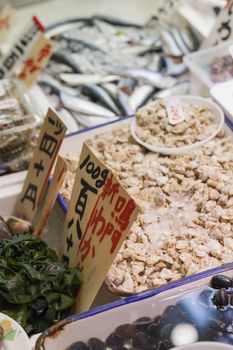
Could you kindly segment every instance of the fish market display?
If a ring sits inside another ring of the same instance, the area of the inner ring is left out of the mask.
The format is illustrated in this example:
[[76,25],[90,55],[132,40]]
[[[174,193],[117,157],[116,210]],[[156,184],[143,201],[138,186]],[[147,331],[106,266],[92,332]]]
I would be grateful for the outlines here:
[[[118,325],[104,340],[96,337],[90,337],[86,343],[80,340],[70,346],[67,350],[85,350],[126,349],[143,349],[166,350],[176,347],[182,346],[196,342],[203,342],[207,341],[220,342],[233,345],[233,332],[232,328],[233,310],[233,279],[224,275],[215,275],[212,279],[209,286],[202,290],[187,292],[182,296],[178,300],[175,304],[169,304],[159,316],[156,312],[156,308],[154,308],[154,317],[146,315],[135,320],[131,323],[126,323]],[[91,330],[87,333],[91,334]]]
[[231,55],[226,55],[224,56],[216,57],[211,61],[209,65],[204,66],[205,70],[207,70],[208,73],[212,82],[215,83],[220,83],[229,80],[233,78],[233,59]]
[[[140,292],[152,288],[158,287],[170,281],[174,281],[201,271],[227,263],[232,262],[233,250],[233,192],[232,188],[233,174],[233,148],[232,137],[223,130],[212,140],[202,147],[192,152],[181,155],[165,156],[147,151],[133,140],[130,131],[130,122],[127,120],[107,133],[97,135],[87,142],[101,160],[117,174],[122,184],[138,203],[142,210],[123,244],[110,269],[108,275],[111,284],[123,294]],[[74,155],[69,159],[69,170],[63,187],[62,192],[68,203],[74,180],[78,157]]]
[[[181,83],[178,78],[186,72],[186,67],[182,61],[182,56],[197,49],[199,44],[194,34],[188,26],[183,25],[179,28],[174,25],[170,28],[150,22],[144,26],[127,23],[107,17],[97,16],[91,18],[64,22],[48,30],[48,34],[56,43],[55,51],[44,73],[40,75],[38,82],[48,97],[53,107],[64,115],[64,110],[69,112],[68,120],[72,115],[77,125],[69,125],[73,132],[82,128],[104,123],[121,116],[132,115],[137,109],[148,101],[157,97],[157,93],[165,88],[169,95],[176,92],[174,86]],[[177,95],[185,87],[178,87]],[[188,88],[186,84],[185,94]]]
[[35,146],[38,129],[41,122],[40,118],[37,114],[37,112],[31,102],[29,97],[24,89],[24,87],[20,82],[13,80],[2,80],[0,83],[0,174],[14,172],[26,169],[32,154],[33,147]]
[[0,289],[0,299],[1,311],[16,320],[25,330],[30,335],[41,332],[50,326],[67,316],[71,307],[74,305],[76,295],[82,280],[78,268],[68,268],[59,262],[58,258],[55,252],[47,247],[46,243],[31,235],[32,229],[29,223],[21,219],[11,217],[5,222],[1,217],[0,224],[0,268],[1,272]]
[[141,108],[136,113],[136,134],[141,140],[148,144],[156,146],[177,147],[181,147],[185,145],[192,144],[205,139],[211,135],[217,127],[213,113],[210,107],[206,105],[196,105],[194,104],[190,105],[187,103],[182,102],[182,107],[185,117],[184,121],[175,125],[169,124],[166,108],[166,101],[162,100],[158,100]]

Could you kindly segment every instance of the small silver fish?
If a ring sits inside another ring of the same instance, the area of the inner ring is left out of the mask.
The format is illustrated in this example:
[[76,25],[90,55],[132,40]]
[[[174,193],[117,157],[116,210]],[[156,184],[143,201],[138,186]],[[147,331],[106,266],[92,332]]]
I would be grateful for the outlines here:
[[93,85],[111,82],[119,80],[119,76],[115,75],[108,75],[90,74],[77,74],[67,73],[69,74],[63,73],[65,74],[60,74],[60,79],[65,82],[69,85],[71,86],[86,85]]
[[134,90],[132,94],[129,98],[129,103],[131,107],[133,112],[136,112],[136,110],[148,101],[150,97],[153,93],[155,89],[153,86],[149,85],[140,85],[142,86],[137,86]]
[[181,50],[184,55],[190,53],[190,51],[186,45],[185,44],[182,37],[182,33],[181,33],[180,29],[174,26],[172,26],[170,30],[171,30],[171,33],[175,40],[177,44]]
[[165,58],[166,72],[167,75],[176,76],[174,77],[179,76],[183,74],[187,71],[187,67],[184,62],[176,63],[170,58]]
[[122,76],[130,77],[130,78],[138,80],[145,83],[150,84],[155,87],[162,89],[171,87],[175,85],[176,81],[176,79],[168,76],[164,76],[161,74],[157,72],[153,72],[145,69],[140,69],[134,68],[136,69],[131,69],[123,70],[121,73]]
[[73,112],[73,115],[76,121],[83,125],[85,127],[92,127],[92,126],[104,124],[109,121],[113,121],[119,119],[116,117],[114,117],[110,119],[106,120],[106,118],[96,116],[88,115],[80,114],[82,113]]
[[170,32],[161,26],[159,27],[159,31],[161,38],[163,49],[166,54],[176,57],[179,57],[183,55],[183,53],[177,44],[172,35]]
[[71,88],[63,85],[61,83],[51,76],[45,73],[44,73],[39,76],[38,81],[39,83],[46,84],[52,88],[52,90],[58,94],[61,92],[64,92],[70,95],[74,95],[73,96],[77,95],[77,91],[74,91],[76,90]]
[[160,91],[154,95],[155,98],[159,98],[163,99],[170,96],[180,95],[184,95],[188,93],[189,89],[189,83],[190,82],[184,81],[169,89],[167,89]]
[[107,118],[111,118],[115,116],[115,114],[107,109],[83,98],[75,96],[73,96],[63,92],[61,92],[60,96],[63,106],[75,112],[92,115],[99,116]]
[[61,120],[63,121],[67,128],[67,132],[68,134],[70,133],[77,132],[79,129],[78,125],[75,120],[71,113],[66,109],[63,109],[63,108],[57,112]]
[[88,85],[83,88],[83,92],[89,96],[97,100],[102,104],[108,109],[117,115],[121,114],[120,113],[119,109],[117,107],[113,101],[113,100],[103,87],[96,85]]

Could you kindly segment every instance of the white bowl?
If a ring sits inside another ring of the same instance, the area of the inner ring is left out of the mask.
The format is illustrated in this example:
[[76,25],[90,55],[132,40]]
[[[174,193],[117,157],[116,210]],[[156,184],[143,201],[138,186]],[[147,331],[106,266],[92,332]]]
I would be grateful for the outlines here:
[[[140,144],[147,149],[153,152],[160,153],[167,155],[173,155],[180,154],[192,151],[200,147],[215,137],[219,132],[222,128],[224,123],[224,116],[223,112],[219,106],[215,103],[205,98],[197,96],[187,95],[179,95],[181,96],[176,96],[176,98],[188,104],[193,104],[197,105],[200,104],[204,104],[211,108],[215,118],[216,128],[210,136],[205,139],[186,146],[178,147],[173,147],[175,148],[169,147],[153,146],[144,142],[137,136],[136,131],[137,122],[135,117],[131,123],[131,133],[134,139]],[[171,96],[165,100],[167,100],[175,98]]]
[[233,350],[233,346],[228,344],[221,343],[215,342],[198,342],[196,343],[190,344],[170,349],[171,350]]
[[2,313],[0,313],[0,325],[3,327],[4,331],[4,339],[2,349],[5,350],[31,350],[31,344],[29,339],[25,331],[24,330],[18,323],[8,316]]

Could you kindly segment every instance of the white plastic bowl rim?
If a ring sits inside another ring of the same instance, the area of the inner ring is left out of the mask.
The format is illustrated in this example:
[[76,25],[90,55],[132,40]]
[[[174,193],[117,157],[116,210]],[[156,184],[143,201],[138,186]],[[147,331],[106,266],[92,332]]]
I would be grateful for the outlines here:
[[170,349],[171,350],[233,350],[233,345],[217,342],[197,342],[195,343],[194,343]]
[[202,146],[206,143],[212,139],[219,133],[222,128],[224,124],[224,116],[223,112],[219,106],[215,103],[205,98],[197,96],[191,95],[181,95],[177,96],[172,96],[166,99],[167,101],[171,100],[175,98],[185,102],[189,104],[205,104],[211,108],[217,124],[215,129],[212,134],[203,140],[186,146],[171,148],[173,147],[167,147],[153,146],[144,142],[137,136],[136,131],[136,127],[137,123],[136,121],[136,117],[132,119],[131,126],[131,133],[134,139],[140,144],[147,149],[153,152],[157,153],[161,153],[167,155],[175,155],[184,153],[192,151]]

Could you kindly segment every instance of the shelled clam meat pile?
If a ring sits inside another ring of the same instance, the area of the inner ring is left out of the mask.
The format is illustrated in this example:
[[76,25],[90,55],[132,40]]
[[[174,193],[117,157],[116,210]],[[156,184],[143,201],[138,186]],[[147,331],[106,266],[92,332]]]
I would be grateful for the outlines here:
[[[96,154],[117,174],[122,184],[140,205],[141,211],[129,234],[116,257],[108,273],[108,277],[112,285],[121,291],[133,293],[160,286],[170,281],[174,281],[186,276],[233,261],[233,148],[232,137],[223,129],[215,138],[193,152],[175,156],[166,156],[156,153],[149,152],[135,142],[130,133],[130,121],[125,121],[107,133],[97,135],[87,142]],[[62,193],[68,202],[73,183],[78,158],[72,155],[69,159],[69,170]]]

